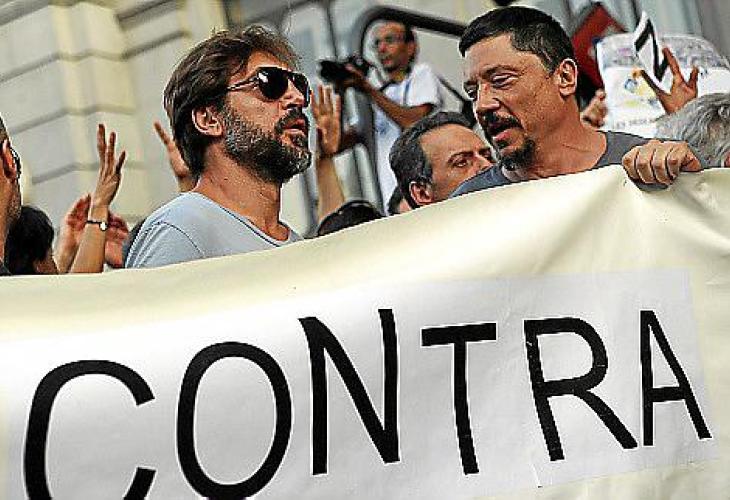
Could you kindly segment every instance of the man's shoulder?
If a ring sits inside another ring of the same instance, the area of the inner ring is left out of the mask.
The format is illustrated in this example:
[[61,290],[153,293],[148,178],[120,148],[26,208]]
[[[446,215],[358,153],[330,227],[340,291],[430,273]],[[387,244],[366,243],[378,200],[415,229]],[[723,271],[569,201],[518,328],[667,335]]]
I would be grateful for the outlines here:
[[142,230],[156,225],[163,224],[181,229],[202,224],[208,224],[212,213],[219,211],[213,202],[201,195],[194,193],[184,193],[173,199],[150,214],[144,224]]
[[595,168],[616,164],[621,164],[623,156],[636,146],[640,146],[647,143],[649,139],[639,136],[623,132],[611,131],[604,132],[606,139],[606,151],[598,161],[595,166]]
[[510,182],[504,175],[500,164],[498,163],[490,168],[463,182],[450,196],[450,198],[503,185],[509,184]]
[[432,67],[427,63],[422,62],[418,62],[413,65],[407,80],[420,81],[427,79],[429,80],[438,81],[438,77],[436,73]]

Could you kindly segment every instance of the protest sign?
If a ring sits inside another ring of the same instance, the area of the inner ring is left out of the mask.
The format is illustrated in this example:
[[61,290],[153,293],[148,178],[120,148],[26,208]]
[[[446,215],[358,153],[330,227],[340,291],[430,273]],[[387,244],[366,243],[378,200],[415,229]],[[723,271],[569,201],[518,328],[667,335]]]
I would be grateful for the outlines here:
[[[637,56],[634,41],[635,34],[615,34],[601,40],[596,47],[597,58],[606,93],[606,103],[610,112],[606,118],[605,129],[632,133],[650,138],[654,137],[656,129],[655,120],[666,113],[648,83],[643,79],[639,70],[643,65]],[[662,71],[666,64],[660,51],[663,46],[669,47],[677,60],[684,77],[688,78],[693,66],[699,67],[698,92],[699,96],[717,92],[730,92],[730,64],[707,40],[691,35],[660,35],[654,52],[654,31],[647,28],[638,34],[644,34],[642,49],[647,58],[646,70],[649,75],[664,75],[656,81],[660,88],[667,89],[671,87],[672,76],[669,70]]]

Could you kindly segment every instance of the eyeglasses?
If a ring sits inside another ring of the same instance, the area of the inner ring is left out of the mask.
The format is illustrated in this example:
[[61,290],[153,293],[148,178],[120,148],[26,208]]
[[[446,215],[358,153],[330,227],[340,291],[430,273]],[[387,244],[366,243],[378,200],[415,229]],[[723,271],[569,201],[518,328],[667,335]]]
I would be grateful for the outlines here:
[[256,84],[265,98],[273,100],[279,99],[285,94],[290,80],[295,87],[304,97],[304,107],[308,107],[310,100],[310,88],[308,80],[303,74],[272,66],[259,67],[254,75],[242,81],[233,84],[226,88],[227,91],[236,91],[250,84]]
[[380,43],[384,43],[388,45],[391,45],[396,43],[405,41],[404,35],[387,35],[381,38],[374,38],[371,44],[372,49],[377,50],[380,44]]

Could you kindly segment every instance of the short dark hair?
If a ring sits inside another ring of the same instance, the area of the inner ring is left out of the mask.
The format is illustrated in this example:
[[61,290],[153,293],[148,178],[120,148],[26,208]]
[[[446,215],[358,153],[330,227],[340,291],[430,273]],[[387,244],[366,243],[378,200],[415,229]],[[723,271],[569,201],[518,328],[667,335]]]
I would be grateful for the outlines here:
[[20,216],[10,228],[5,246],[5,264],[12,275],[30,275],[37,274],[33,263],[44,260],[51,248],[54,235],[54,231],[49,218],[43,211],[31,206],[22,206]]
[[202,106],[211,105],[220,110],[225,102],[226,89],[230,77],[245,67],[251,55],[255,52],[269,53],[292,68],[297,68],[298,58],[288,41],[283,37],[259,25],[253,25],[241,30],[217,32],[193,48],[176,67],[164,91],[164,106],[168,116],[175,141],[184,159],[194,176],[199,176],[204,168],[204,152],[210,141],[208,137],[200,133],[193,124],[191,115],[193,110]]
[[322,236],[336,232],[343,229],[382,218],[384,216],[371,203],[365,200],[351,200],[343,205],[335,211],[326,216],[320,223],[316,231],[317,236]]
[[433,174],[432,167],[420,143],[420,138],[428,131],[450,124],[461,125],[471,130],[469,122],[461,113],[443,111],[430,114],[416,122],[413,126],[405,130],[395,142],[391,148],[389,156],[390,165],[395,174],[398,184],[403,196],[411,207],[415,209],[419,206],[412,197],[410,191],[410,183],[415,182],[424,182],[431,183]]
[[415,42],[416,40],[415,31],[414,33],[413,27],[409,24],[403,24],[404,30],[404,41],[407,42]]
[[515,50],[532,53],[539,57],[544,67],[552,73],[564,59],[575,59],[573,46],[566,32],[554,18],[539,10],[526,7],[512,6],[492,10],[473,20],[462,34],[459,45],[459,49],[462,55],[472,46],[483,39],[496,37],[505,34],[509,34],[512,46]]
[[396,185],[388,200],[386,210],[388,215],[396,215],[400,213],[399,208],[400,203],[404,198],[400,186]]

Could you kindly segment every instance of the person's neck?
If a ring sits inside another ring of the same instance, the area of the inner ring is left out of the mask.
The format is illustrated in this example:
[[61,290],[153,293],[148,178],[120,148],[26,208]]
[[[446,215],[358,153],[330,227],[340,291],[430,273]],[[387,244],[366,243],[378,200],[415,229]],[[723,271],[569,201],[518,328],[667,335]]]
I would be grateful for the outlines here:
[[225,208],[245,217],[258,228],[266,234],[275,239],[283,241],[289,237],[289,228],[280,222],[279,217],[281,198],[281,186],[276,184],[264,181],[254,174],[249,167],[239,165],[227,156],[221,154],[206,156],[206,164],[205,169],[192,191],[203,195]]
[[388,76],[391,81],[397,83],[404,81],[407,77],[409,72],[407,66],[402,68],[398,68],[388,72]]
[[514,170],[504,170],[505,175],[512,181],[545,178],[587,171],[594,167],[596,163],[605,152],[606,146],[605,134],[582,124],[579,119],[574,120],[565,120],[548,135],[540,139],[540,142],[536,144],[533,159],[530,165]]

